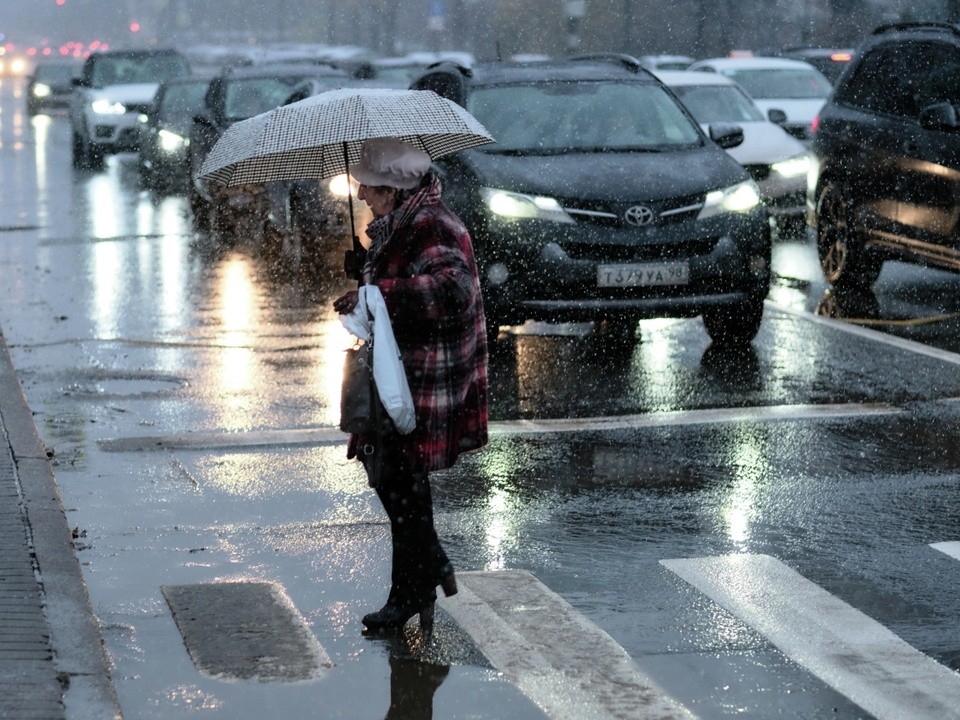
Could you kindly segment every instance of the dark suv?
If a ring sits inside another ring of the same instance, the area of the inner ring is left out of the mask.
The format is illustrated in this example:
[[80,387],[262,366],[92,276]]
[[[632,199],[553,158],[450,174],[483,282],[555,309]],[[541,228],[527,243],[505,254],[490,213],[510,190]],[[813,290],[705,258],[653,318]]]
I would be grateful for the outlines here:
[[879,27],[866,40],[818,118],[813,148],[817,160],[808,179],[808,223],[816,228],[818,251],[825,278],[836,286],[867,287],[875,281],[885,260],[894,259],[960,271],[960,28],[949,24],[898,23]]
[[756,186],[744,169],[722,150],[742,142],[743,131],[735,125],[710,125],[711,141],[667,87],[630,57],[579,59],[522,64],[504,63],[480,64],[468,69],[447,63],[433,67],[412,83],[414,89],[430,89],[466,107],[496,137],[497,143],[439,159],[435,164],[443,182],[445,200],[464,220],[474,238],[491,338],[499,326],[532,321],[609,321],[634,325],[641,318],[702,316],[710,337],[715,341],[750,342],[758,330],[770,279],[770,226]]

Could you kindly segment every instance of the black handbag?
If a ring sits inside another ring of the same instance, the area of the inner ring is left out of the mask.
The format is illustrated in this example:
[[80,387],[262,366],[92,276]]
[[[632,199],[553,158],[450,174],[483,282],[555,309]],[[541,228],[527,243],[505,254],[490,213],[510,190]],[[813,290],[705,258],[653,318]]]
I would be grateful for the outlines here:
[[381,408],[373,374],[372,362],[373,358],[372,341],[347,349],[344,362],[340,404],[340,429],[345,432],[357,434],[372,432],[377,426],[376,415]]

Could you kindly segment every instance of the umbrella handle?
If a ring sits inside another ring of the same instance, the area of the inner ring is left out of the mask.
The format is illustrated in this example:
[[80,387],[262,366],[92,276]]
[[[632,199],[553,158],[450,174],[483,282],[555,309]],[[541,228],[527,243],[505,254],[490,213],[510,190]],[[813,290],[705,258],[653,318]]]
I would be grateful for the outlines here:
[[343,142],[343,152],[348,184],[348,201],[353,248],[344,253],[344,270],[348,278],[356,279],[359,285],[363,285],[363,269],[366,259],[366,251],[360,242],[356,233],[353,198],[349,182],[350,176],[348,146],[347,142]]

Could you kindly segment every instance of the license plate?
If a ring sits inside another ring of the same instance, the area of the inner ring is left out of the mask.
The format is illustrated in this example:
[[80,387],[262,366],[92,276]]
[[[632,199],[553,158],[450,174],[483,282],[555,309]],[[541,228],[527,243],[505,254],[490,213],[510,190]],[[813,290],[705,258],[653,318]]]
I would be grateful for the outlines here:
[[598,287],[624,287],[682,285],[689,283],[689,265],[683,261],[673,263],[658,263],[599,265],[597,269],[597,275]]

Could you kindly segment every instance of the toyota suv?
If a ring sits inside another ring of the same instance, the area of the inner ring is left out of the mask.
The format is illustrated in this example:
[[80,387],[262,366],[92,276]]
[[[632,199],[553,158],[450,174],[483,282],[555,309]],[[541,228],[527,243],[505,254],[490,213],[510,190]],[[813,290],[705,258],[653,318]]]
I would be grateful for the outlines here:
[[516,325],[528,320],[583,322],[607,321],[635,330],[638,319],[701,316],[711,338],[718,342],[747,343],[757,334],[770,281],[771,228],[755,182],[723,149],[742,142],[744,132],[736,125],[714,124],[705,133],[667,87],[629,55],[531,63],[481,63],[470,69],[450,64],[435,65],[413,83],[413,89],[429,89],[466,107],[492,134],[497,143],[438,159],[434,165],[443,182],[445,201],[464,219],[474,239],[491,339],[502,325]]
[[826,279],[836,286],[869,286],[878,278],[884,260],[896,259],[960,272],[960,26],[936,23],[899,23],[880,26],[865,40],[818,119],[813,145],[816,161],[808,179],[807,201],[808,223],[816,229],[819,257]]
[[149,49],[145,50],[119,50],[94,53],[86,59],[80,77],[74,80],[75,91],[70,101],[69,114],[72,132],[73,165],[79,168],[101,168],[106,155],[137,150],[139,114],[147,112],[161,81],[190,75],[190,67],[185,57],[173,49]]

